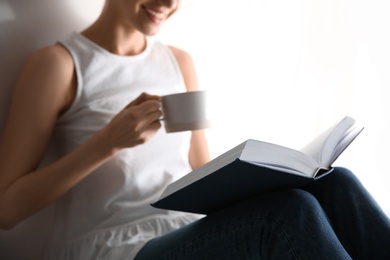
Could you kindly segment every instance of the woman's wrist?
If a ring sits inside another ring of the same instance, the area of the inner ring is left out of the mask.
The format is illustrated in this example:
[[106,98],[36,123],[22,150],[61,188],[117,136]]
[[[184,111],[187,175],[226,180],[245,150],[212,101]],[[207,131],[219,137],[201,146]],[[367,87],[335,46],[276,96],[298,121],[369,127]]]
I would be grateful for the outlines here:
[[109,131],[106,127],[96,133],[90,140],[90,141],[94,143],[95,149],[97,149],[103,154],[108,157],[110,157],[114,155],[121,150],[121,148],[116,146],[114,142],[111,139]]

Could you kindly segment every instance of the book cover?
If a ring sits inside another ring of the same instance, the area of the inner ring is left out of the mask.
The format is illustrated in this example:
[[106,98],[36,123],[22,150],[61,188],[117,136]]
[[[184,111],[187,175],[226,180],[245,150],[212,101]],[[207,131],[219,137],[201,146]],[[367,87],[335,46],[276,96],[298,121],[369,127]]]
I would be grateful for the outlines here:
[[232,204],[255,195],[293,187],[301,187],[331,172],[332,170],[320,173],[315,177],[308,177],[284,172],[257,165],[237,159],[231,163],[204,177],[152,204],[153,207],[202,214],[208,214]]

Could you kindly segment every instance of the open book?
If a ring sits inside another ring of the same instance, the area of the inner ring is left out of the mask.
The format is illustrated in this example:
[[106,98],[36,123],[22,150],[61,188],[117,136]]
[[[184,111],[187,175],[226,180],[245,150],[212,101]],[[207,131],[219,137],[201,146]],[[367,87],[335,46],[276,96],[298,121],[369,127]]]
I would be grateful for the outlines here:
[[169,185],[158,200],[152,206],[159,208],[207,214],[253,195],[287,188],[303,186],[331,172],[331,166],[339,156],[358,135],[364,128],[357,125],[354,119],[347,116],[321,134],[299,151],[275,144],[249,139],[204,165]]

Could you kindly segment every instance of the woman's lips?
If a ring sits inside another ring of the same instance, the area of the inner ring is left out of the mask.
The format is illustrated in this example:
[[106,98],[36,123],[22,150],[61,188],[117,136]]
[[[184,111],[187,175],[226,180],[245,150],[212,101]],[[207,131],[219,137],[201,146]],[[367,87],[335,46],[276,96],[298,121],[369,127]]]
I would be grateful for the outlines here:
[[167,16],[166,12],[158,11],[151,9],[147,7],[143,7],[143,8],[145,12],[148,17],[152,22],[160,24],[161,23],[165,20]]

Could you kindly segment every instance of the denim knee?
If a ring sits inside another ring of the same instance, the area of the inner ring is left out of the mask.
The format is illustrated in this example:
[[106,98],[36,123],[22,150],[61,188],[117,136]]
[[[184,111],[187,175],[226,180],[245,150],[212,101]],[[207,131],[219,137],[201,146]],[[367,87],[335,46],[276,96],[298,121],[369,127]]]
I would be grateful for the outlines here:
[[333,171],[327,177],[326,175],[326,180],[328,183],[329,187],[333,186],[334,187],[340,187],[340,186],[345,188],[349,186],[361,186],[361,182],[360,181],[351,170],[348,169],[343,167],[335,167]]
[[319,203],[315,197],[310,193],[304,190],[298,189],[290,189],[276,192],[267,196],[269,200],[267,204],[271,204],[270,207],[270,214],[277,218],[288,216],[294,216],[301,219],[305,219],[308,217],[318,216],[323,214],[323,211]]
[[344,181],[352,180],[353,181],[357,180],[356,176],[355,175],[350,169],[343,167],[334,167],[333,172],[332,171],[331,175],[336,175],[332,177],[338,177]]
[[303,190],[299,189],[286,189],[288,190],[281,191],[278,193],[282,196],[280,196],[280,203],[283,204],[288,207],[291,207],[291,205],[295,205],[297,207],[307,207],[305,206],[315,203],[316,205],[316,200],[314,196],[311,194]]

